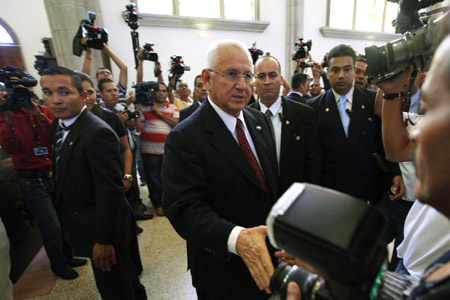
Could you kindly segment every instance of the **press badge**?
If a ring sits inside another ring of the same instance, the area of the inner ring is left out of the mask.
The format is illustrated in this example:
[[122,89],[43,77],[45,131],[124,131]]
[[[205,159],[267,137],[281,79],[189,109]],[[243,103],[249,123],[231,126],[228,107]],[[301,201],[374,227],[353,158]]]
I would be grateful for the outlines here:
[[46,147],[35,147],[37,148],[33,148],[34,152],[35,155],[38,156],[42,155],[46,155],[50,152],[48,152],[48,148]]

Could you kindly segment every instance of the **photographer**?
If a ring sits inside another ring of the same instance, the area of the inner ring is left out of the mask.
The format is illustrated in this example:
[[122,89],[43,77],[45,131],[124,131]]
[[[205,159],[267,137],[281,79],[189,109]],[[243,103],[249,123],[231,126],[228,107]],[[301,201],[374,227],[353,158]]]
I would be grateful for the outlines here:
[[[394,114],[400,116],[394,117],[394,121],[400,122],[397,126],[396,150],[405,161],[415,149],[414,155],[418,177],[418,183],[416,187],[416,194],[420,201],[433,207],[450,219],[450,180],[448,176],[450,169],[450,117],[450,88],[448,84],[450,80],[450,61],[447,54],[450,50],[450,27],[447,22],[445,38],[436,51],[428,75],[422,88],[422,102],[427,107],[427,112],[418,125],[417,129],[408,137],[406,129],[400,130],[401,115],[399,109],[400,98],[384,101],[383,112],[388,109],[394,109]],[[376,299],[448,299],[450,295],[450,247],[447,246],[444,253],[430,265],[417,282],[410,276],[405,276],[386,272],[383,279],[383,284]],[[410,75],[412,69],[408,68],[403,72],[391,79],[379,83],[378,85],[384,94],[397,93],[405,81]],[[413,245],[418,248],[425,246],[423,244]],[[284,255],[288,260],[293,258],[288,255]],[[291,283],[292,292],[294,295],[293,284]],[[300,299],[297,294],[293,299]],[[385,122],[385,114],[383,113],[383,122]]]
[[20,97],[28,90],[19,82],[24,79],[30,79],[31,75],[17,68],[8,67],[3,69],[18,75],[12,76],[8,79],[13,82],[14,91],[8,97],[11,102],[2,103],[0,117],[0,145],[11,157],[14,168],[17,172],[19,190],[25,202],[32,214],[42,236],[45,249],[51,264],[51,268],[55,275],[65,279],[74,279],[78,277],[78,273],[71,268],[86,264],[86,260],[74,259],[69,243],[64,237],[60,223],[54,207],[54,185],[52,167],[53,148],[50,139],[50,128],[54,117],[47,107],[31,101],[31,94],[30,92],[26,102],[20,101],[16,95],[20,90]]
[[162,185],[161,172],[164,153],[164,146],[166,138],[170,131],[178,122],[179,116],[179,112],[177,108],[167,100],[168,96],[168,91],[165,83],[159,82],[158,89],[155,93],[154,102],[150,106],[137,104],[135,105],[136,111],[140,112],[140,118],[135,119],[135,124],[138,131],[141,132],[141,153],[145,169],[147,184],[152,203],[156,211],[157,215],[162,216],[164,215],[162,207]]

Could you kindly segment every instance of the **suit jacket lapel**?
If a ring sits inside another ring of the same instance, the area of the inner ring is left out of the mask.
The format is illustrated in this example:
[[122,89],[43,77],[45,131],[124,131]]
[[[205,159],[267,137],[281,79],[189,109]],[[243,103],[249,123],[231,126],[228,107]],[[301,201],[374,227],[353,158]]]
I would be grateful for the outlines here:
[[59,152],[59,157],[55,174],[55,178],[57,183],[57,198],[55,199],[60,199],[62,192],[63,186],[68,169],[67,168],[72,152],[80,135],[84,122],[90,112],[86,108],[81,115],[77,119],[73,125],[65,139],[63,144]]
[[291,105],[288,100],[282,97],[282,103],[283,111],[281,123],[282,123],[281,136],[280,158],[282,157],[291,142],[293,138],[293,133],[296,126],[297,119],[295,118],[295,114]]
[[205,130],[212,133],[210,140],[211,144],[215,147],[217,151],[224,155],[233,166],[252,182],[259,187],[263,189],[252,167],[236,141],[212,106],[208,102],[200,106],[203,108],[201,112],[203,116]]
[[355,87],[353,95],[352,113],[349,127],[348,138],[353,140],[358,138],[362,131],[363,131],[365,122],[368,118],[368,113],[370,110],[369,103],[365,99],[362,93]]

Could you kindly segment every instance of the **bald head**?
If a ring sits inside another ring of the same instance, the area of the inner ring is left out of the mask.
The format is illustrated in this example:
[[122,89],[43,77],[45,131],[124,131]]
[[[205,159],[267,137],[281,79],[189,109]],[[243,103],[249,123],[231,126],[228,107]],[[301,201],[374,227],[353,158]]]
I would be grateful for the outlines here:
[[252,59],[250,54],[248,50],[244,44],[238,41],[234,40],[220,40],[210,45],[206,52],[206,63],[207,61],[206,68],[214,70],[217,65],[219,62],[221,54],[222,51],[230,48],[235,48],[243,50],[247,55],[250,62],[252,62]]

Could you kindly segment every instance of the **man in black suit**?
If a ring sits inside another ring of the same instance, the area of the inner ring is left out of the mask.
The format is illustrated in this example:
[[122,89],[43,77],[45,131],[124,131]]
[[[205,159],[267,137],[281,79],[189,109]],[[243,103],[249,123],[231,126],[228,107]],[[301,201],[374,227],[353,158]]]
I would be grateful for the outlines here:
[[136,254],[137,246],[135,223],[130,208],[125,200],[122,173],[121,151],[118,137],[106,123],[91,113],[85,105],[87,93],[83,91],[81,80],[73,71],[62,67],[46,69],[41,80],[44,100],[56,118],[52,126],[55,139],[54,169],[56,184],[56,206],[62,225],[67,228],[68,235],[76,255],[90,257],[98,290],[103,299],[147,299],[144,287],[139,283],[138,274],[141,270],[137,270],[129,253]]
[[263,290],[269,293],[269,284],[273,271],[273,263],[265,241],[267,230],[263,225],[273,202],[278,199],[279,193],[276,172],[276,153],[271,134],[263,115],[254,109],[246,108],[252,91],[252,62],[249,52],[241,42],[227,40],[215,43],[207,50],[207,68],[202,70],[202,78],[208,90],[208,98],[192,115],[173,129],[166,140],[163,173],[164,194],[163,199],[164,212],[177,232],[187,241],[188,263],[199,299],[219,300],[224,299],[267,299],[269,295],[265,294]]
[[308,85],[308,78],[306,74],[302,73],[296,73],[292,76],[291,81],[291,88],[292,90],[286,97],[291,100],[301,103],[306,104],[308,99],[310,99],[310,97],[307,93],[309,88]]
[[381,143],[380,120],[374,113],[375,92],[354,86],[355,68],[356,59],[354,50],[350,47],[345,45],[339,45],[330,50],[328,57],[328,75],[332,88],[325,93],[308,101],[313,108],[321,142],[322,166],[322,185],[363,199],[368,200],[373,191],[373,184],[376,180],[375,175],[375,165],[374,154]]
[[321,162],[320,155],[320,142],[313,114],[313,110],[307,105],[295,102],[284,97],[280,96],[280,90],[283,80],[280,64],[276,58],[269,56],[263,56],[255,63],[255,86],[259,101],[250,106],[260,111],[265,114],[270,126],[272,126],[273,130],[278,162],[281,192],[283,192],[290,187],[293,182],[308,182],[316,184],[320,184],[320,166]]
[[194,83],[195,83],[193,96],[195,102],[191,105],[187,107],[180,110],[180,114],[179,121],[180,122],[190,116],[203,102],[207,95],[207,91],[205,86],[202,80],[201,75],[197,75],[195,78]]

